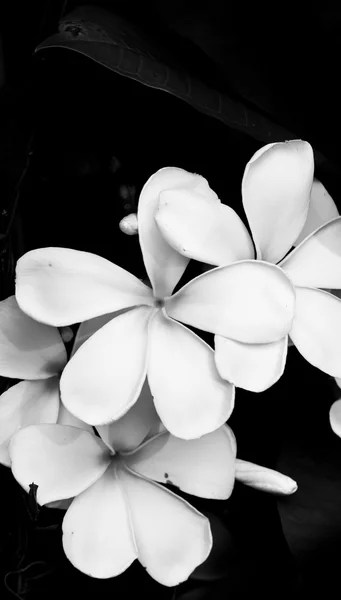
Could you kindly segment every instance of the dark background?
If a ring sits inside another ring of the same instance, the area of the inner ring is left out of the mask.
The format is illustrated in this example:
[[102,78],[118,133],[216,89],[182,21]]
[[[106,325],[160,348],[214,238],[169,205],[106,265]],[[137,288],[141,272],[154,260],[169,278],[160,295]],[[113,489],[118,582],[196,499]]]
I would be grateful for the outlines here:
[[[302,137],[312,144],[317,157],[316,173],[341,209],[339,77],[341,10],[326,3],[300,12],[296,2],[270,8],[211,0],[201,10],[195,2],[91,2],[137,27],[164,59],[206,86],[232,99],[240,111],[248,116],[243,127],[209,116],[172,94],[145,85],[102,66],[98,57],[81,55],[61,47],[33,53],[37,45],[57,31],[60,16],[85,3],[52,1],[12,2],[1,8],[2,61],[0,67],[0,281],[1,299],[13,293],[15,260],[27,250],[47,245],[71,247],[101,254],[143,278],[144,272],[137,238],[123,235],[117,226],[122,217],[134,209],[134,197],[128,203],[120,195],[121,185],[136,186],[136,199],[145,180],[160,167],[174,165],[202,174],[224,202],[232,206],[243,218],[240,187],[244,166],[257,148],[269,142]],[[42,509],[37,521],[33,520],[26,497],[5,467],[1,467],[0,562],[2,597],[36,600],[49,597],[137,596],[185,600],[249,598],[254,595],[266,598],[331,596],[337,588],[341,543],[341,441],[329,430],[328,409],[338,393],[332,380],[309,365],[291,347],[285,374],[279,382],[261,396],[238,390],[236,408],[229,422],[237,435],[238,457],[281,470],[298,481],[299,490],[293,497],[280,500],[238,485],[227,503],[188,499],[210,516],[216,545],[209,562],[176,591],[157,585],[137,563],[119,578],[103,581],[91,579],[76,571],[63,556],[60,531],[61,512]],[[112,157],[122,166],[114,173]],[[192,264],[190,274],[195,274],[198,265]]]

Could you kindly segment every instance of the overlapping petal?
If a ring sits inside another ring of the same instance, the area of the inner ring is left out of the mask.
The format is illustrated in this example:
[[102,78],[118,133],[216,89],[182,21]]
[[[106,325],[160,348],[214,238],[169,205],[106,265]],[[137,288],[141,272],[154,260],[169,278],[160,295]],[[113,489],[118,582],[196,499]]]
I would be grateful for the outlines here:
[[228,266],[216,268],[192,280],[171,297],[166,299],[165,306],[167,314],[171,317],[194,327],[246,343],[267,343],[279,340],[289,332],[294,314],[295,294],[293,286],[283,271],[276,266],[263,262],[251,260],[236,262]]
[[61,394],[62,400],[68,410],[80,419],[93,425],[98,425],[108,423],[123,416],[136,401],[140,393],[146,374],[148,321],[153,311],[148,307],[139,307],[120,315],[101,328],[84,343],[77,351],[64,369],[61,380]]
[[304,226],[299,236],[293,246],[298,246],[307,236],[324,224],[333,219],[339,216],[339,213],[335,203],[332,198],[323,185],[319,180],[314,179],[311,191],[309,208],[307,218]]
[[284,371],[286,360],[288,344],[287,336],[275,342],[264,344],[247,344],[233,340],[220,336],[215,336],[215,362],[219,373],[222,378],[228,380],[236,386],[254,392],[262,392],[270,387],[279,380]]
[[137,278],[120,267],[101,257],[91,253],[63,248],[43,248],[28,252],[18,260],[16,271],[16,298],[21,309],[31,317],[43,323],[58,326],[69,325],[132,306],[143,305],[153,305],[152,291]]
[[341,437],[341,398],[333,403],[330,409],[329,415],[330,423],[331,427],[335,434]]
[[100,329],[114,318],[132,309],[130,308],[126,308],[124,309],[96,317],[82,322],[79,327],[77,331],[72,349],[71,357],[76,352],[85,341]]
[[341,288],[341,216],[323,225],[300,243],[279,265],[287,274],[295,285],[306,287],[331,288]]
[[226,499],[231,495],[234,486],[235,470],[235,451],[226,424],[215,431],[197,439],[188,441],[175,437],[167,432],[162,433],[146,442],[135,451],[124,456],[123,459],[126,465],[135,472],[161,483],[168,483],[180,488],[184,492],[205,498]]
[[330,293],[321,290],[296,287],[296,310],[292,328],[290,332],[290,337],[299,351],[308,362],[326,373],[335,377],[341,377],[341,300]]
[[209,520],[185,501],[168,490],[157,484],[132,473],[122,469],[119,475],[123,484],[128,499],[132,524],[140,561],[150,575],[157,581],[166,586],[174,586],[187,579],[193,570],[207,558],[212,547],[212,538]]
[[243,205],[249,222],[256,248],[258,258],[270,262],[277,263],[290,249],[300,233],[306,221],[308,213],[314,168],[313,152],[309,143],[299,140],[289,142],[270,144],[263,147],[257,151],[245,168],[242,184]]
[[179,190],[175,192],[162,192],[157,212],[155,218],[165,240],[178,252],[184,256],[203,262],[219,266],[226,265],[239,260],[254,258],[254,250],[251,238],[244,224],[235,211],[219,202],[208,202],[204,196],[192,190]]
[[186,439],[192,439],[208,433],[218,428],[229,418],[234,406],[234,387],[221,379],[215,367],[213,350],[197,336],[184,326],[166,317],[162,312],[158,310],[151,320],[149,330],[148,378],[156,409],[162,421],[168,430],[175,436]]
[[154,219],[161,193],[166,190],[189,189],[200,190],[215,201],[216,197],[205,179],[198,175],[194,175],[184,170],[173,167],[162,168],[151,176],[142,189],[139,199],[137,215],[138,219],[139,239],[146,270],[154,291],[155,296],[161,298],[172,293],[175,286],[181,277],[188,263],[188,259],[176,252],[164,239]]
[[59,410],[58,415],[57,424],[62,425],[66,425],[83,429],[90,432],[90,433],[94,433],[93,427],[90,425],[82,421],[76,417],[71,413],[66,408],[60,400],[59,405]]
[[18,305],[14,295],[0,302],[0,375],[18,379],[42,379],[50,377],[60,372],[66,363],[66,351],[59,332],[56,328],[36,322],[25,314]]
[[10,388],[0,396],[0,463],[6,466],[10,466],[10,458],[8,450],[8,446],[11,438],[20,428],[34,424],[45,423],[56,423],[59,410],[59,377],[52,377],[48,379],[33,381],[23,381],[15,385]]
[[107,468],[111,459],[109,451],[102,440],[89,432],[79,428],[54,424],[52,425],[46,424],[42,425],[32,425],[19,430],[12,438],[9,447],[13,476],[28,493],[29,485],[33,482],[38,485],[37,496],[38,503],[43,505],[49,502],[74,497],[98,480]]
[[66,556],[74,566],[87,575],[98,578],[107,578],[116,576],[125,571],[138,556],[138,551],[134,538],[126,495],[114,464],[113,463],[95,483],[76,498],[67,512],[63,521],[63,545]]
[[285,475],[277,471],[243,460],[237,459],[236,462],[236,479],[244,484],[264,492],[282,495],[290,495],[297,491],[298,487],[296,481]]
[[151,429],[159,425],[160,421],[155,409],[153,398],[150,391],[148,380],[146,378],[138,399],[134,405],[128,411],[128,412],[119,419],[109,424],[97,426],[96,428],[101,437],[109,447],[117,451],[128,451],[136,448],[141,444],[148,434]]

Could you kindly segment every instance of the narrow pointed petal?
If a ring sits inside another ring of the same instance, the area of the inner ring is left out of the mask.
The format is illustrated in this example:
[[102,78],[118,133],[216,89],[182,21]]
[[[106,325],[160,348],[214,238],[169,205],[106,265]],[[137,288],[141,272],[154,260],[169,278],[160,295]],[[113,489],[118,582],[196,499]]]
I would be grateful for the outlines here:
[[103,579],[116,576],[125,571],[138,556],[138,553],[133,534],[130,521],[129,509],[122,484],[118,477],[115,469],[110,466],[98,480],[75,499],[65,515],[62,526],[63,532],[63,546],[66,556],[77,569],[89,576]]
[[179,190],[175,193],[168,191],[161,194],[159,205],[155,218],[165,240],[178,252],[186,257],[213,265],[222,266],[240,260],[254,258],[253,242],[244,224],[235,211],[219,202],[208,202],[204,196],[191,190]]
[[85,341],[100,329],[114,318],[119,315],[131,310],[131,308],[128,308],[117,311],[103,315],[82,322],[79,327],[77,331],[72,349],[71,355],[72,357],[75,353]]
[[236,460],[236,479],[242,483],[261,491],[281,495],[290,495],[297,491],[298,487],[296,481],[285,475],[277,471],[252,463],[238,459]]
[[33,320],[20,309],[14,295],[0,302],[0,376],[21,379],[42,379],[50,377],[60,372],[66,363],[66,351],[59,332],[57,328],[48,326]]
[[34,425],[21,429],[12,437],[9,448],[13,475],[20,485],[28,492],[29,486],[33,481],[38,486],[37,495],[37,502],[41,505],[54,501],[74,497],[86,489],[101,477],[111,460],[107,449],[103,441],[98,437],[88,432],[78,428],[60,425]]
[[93,425],[99,425],[108,423],[121,417],[134,405],[139,395],[146,376],[148,322],[152,312],[149,307],[139,307],[120,315],[99,330],[84,343],[74,355],[65,368],[61,380],[61,395],[63,403],[70,412],[83,421]]
[[247,343],[266,343],[276,341],[285,336],[289,332],[294,314],[295,292],[291,283],[282,270],[274,265],[258,261],[249,260],[238,262],[228,266],[217,268],[207,272],[192,280],[171,297],[166,299],[165,310],[170,317],[200,329],[239,341]]
[[235,453],[228,430],[228,426],[224,425],[215,431],[197,439],[188,441],[175,437],[167,432],[161,434],[149,440],[136,450],[123,457],[125,464],[132,470],[148,478],[159,482],[172,484],[184,492],[205,498],[218,499],[228,499],[233,490],[235,475]]
[[307,219],[314,171],[314,161],[312,148],[309,143],[299,140],[270,144],[258,150],[247,165],[243,176],[242,187],[243,204],[254,239],[258,258],[270,262],[277,263],[290,249],[300,233]]
[[341,216],[323,225],[307,238],[284,259],[279,265],[291,279],[294,285],[305,287],[332,288],[341,288]]
[[341,437],[341,399],[336,401],[332,404],[329,414],[330,423],[331,427],[335,434]]
[[120,477],[127,495],[137,548],[139,553],[139,560],[153,578],[163,585],[171,587],[185,581],[197,566],[206,560],[212,547],[212,538],[209,520],[185,501],[168,490],[157,484],[132,473],[122,469]]
[[179,438],[190,439],[200,437],[220,427],[229,418],[234,406],[234,386],[220,378],[214,363],[214,351],[196,335],[182,325],[168,318],[159,310],[151,320],[149,335],[148,378],[156,409],[160,418],[167,430]]
[[16,271],[16,298],[21,309],[30,316],[43,323],[58,326],[68,325],[86,320],[124,308],[140,305],[153,305],[152,291],[138,279],[120,267],[101,257],[91,253],[63,248],[43,248],[28,252],[18,260]]
[[82,421],[69,412],[60,400],[59,407],[59,411],[58,415],[57,424],[62,425],[66,425],[83,429],[90,432],[90,433],[95,434],[92,426]]
[[151,428],[161,421],[157,415],[147,379],[145,379],[139,398],[129,411],[119,419],[109,424],[97,426],[97,430],[101,437],[106,443],[110,447],[117,451],[126,451],[135,449],[141,444],[149,432]]
[[288,344],[287,336],[275,342],[264,344],[246,344],[242,342],[238,342],[221,336],[215,336],[215,361],[217,369],[221,377],[231,382],[236,386],[252,392],[262,392],[270,387],[279,380],[284,371],[286,360]]
[[10,388],[0,396],[0,463],[6,466],[10,466],[10,460],[8,448],[11,437],[22,427],[34,424],[45,423],[56,423],[58,415],[60,401],[59,398],[59,377],[53,377],[48,379],[33,381],[23,381],[15,385]]
[[206,180],[202,177],[174,167],[167,167],[161,169],[151,176],[144,186],[141,192],[138,205],[138,224],[140,244],[146,269],[156,296],[161,298],[171,294],[175,286],[181,277],[188,263],[189,259],[176,252],[164,239],[154,218],[157,210],[161,192],[183,189],[192,190],[202,194],[210,201],[218,202],[217,196],[210,188]]
[[309,208],[307,218],[304,226],[297,240],[295,241],[294,246],[298,246],[305,238],[318,228],[333,219],[339,216],[339,212],[334,201],[321,182],[316,179],[314,179],[311,191]]
[[296,311],[293,326],[290,332],[291,338],[298,350],[308,362],[322,371],[332,376],[341,377],[341,300],[333,295],[321,290],[296,287]]

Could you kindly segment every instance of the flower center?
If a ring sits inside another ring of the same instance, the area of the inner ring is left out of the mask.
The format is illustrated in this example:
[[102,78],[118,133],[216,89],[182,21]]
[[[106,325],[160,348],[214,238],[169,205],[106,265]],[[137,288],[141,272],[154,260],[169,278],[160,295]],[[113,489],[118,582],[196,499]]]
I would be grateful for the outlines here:
[[164,306],[164,299],[160,298],[155,298],[154,302],[154,306],[159,309],[162,309]]

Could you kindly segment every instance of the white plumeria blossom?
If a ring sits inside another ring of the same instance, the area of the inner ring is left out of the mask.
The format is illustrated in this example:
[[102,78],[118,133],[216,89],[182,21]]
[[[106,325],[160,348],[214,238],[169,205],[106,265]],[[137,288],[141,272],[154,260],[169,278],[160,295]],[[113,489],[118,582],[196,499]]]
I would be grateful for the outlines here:
[[131,452],[115,453],[112,439],[103,440],[91,433],[75,427],[43,424],[24,428],[13,436],[10,445],[13,475],[27,492],[32,481],[38,485],[37,500],[40,505],[70,498],[74,498],[63,519],[63,545],[66,556],[76,568],[93,577],[100,578],[114,577],[125,571],[134,560],[138,559],[152,577],[165,586],[174,586],[187,579],[196,567],[207,559],[212,546],[212,539],[209,520],[184,500],[159,483],[171,483],[187,493],[207,498],[227,499],[232,492],[235,474],[235,445],[232,432],[226,425],[196,440],[186,441],[163,432],[148,440]]
[[59,380],[60,374],[67,361],[66,351],[59,332],[57,328],[36,322],[21,311],[14,296],[12,296],[0,302],[0,376],[24,380],[11,387],[0,396],[0,463],[6,466],[10,466],[10,460],[8,452],[8,446],[11,436],[21,427],[32,424],[41,423],[56,423],[60,412]]
[[[270,144],[257,151],[245,168],[242,184],[243,205],[251,231],[258,261],[277,264],[281,271],[289,277],[295,287],[296,296],[295,315],[290,332],[290,338],[307,361],[329,375],[341,377],[341,299],[319,288],[341,289],[341,218],[333,201],[319,181],[313,182],[314,169],[313,152],[309,143],[299,140],[286,142]],[[227,265],[236,260],[255,258],[252,240],[240,218],[231,208],[220,203],[207,203],[203,197],[188,192],[164,196],[161,200],[156,218],[160,230],[169,244],[181,254],[214,265]],[[275,383],[281,376],[285,366],[288,343],[288,334],[270,342],[257,343],[217,332],[215,339],[215,360],[220,375],[237,386],[255,392],[263,391]],[[252,301],[254,291],[250,284],[249,293]],[[294,245],[298,246],[287,254]]]
[[61,326],[109,315],[108,322],[91,336],[74,355],[65,368],[61,380],[62,401],[70,412],[83,421],[98,426],[117,420],[133,407],[147,378],[157,413],[166,427],[172,434],[185,439],[194,439],[217,429],[229,418],[234,406],[234,386],[219,375],[215,363],[213,350],[193,332],[178,321],[221,336],[229,337],[239,343],[278,344],[291,329],[294,312],[295,296],[293,286],[284,271],[273,265],[250,260],[251,248],[245,260],[215,269],[196,278],[172,295],[175,286],[183,274],[189,259],[178,253],[164,240],[155,221],[155,211],[166,196],[186,194],[201,199],[209,205],[220,206],[219,200],[204,178],[170,166],[160,170],[149,179],[141,192],[138,208],[139,239],[145,266],[152,289],[128,272],[105,259],[90,253],[61,248],[44,248],[29,252],[17,262],[16,297],[22,311],[40,322],[55,326]]

